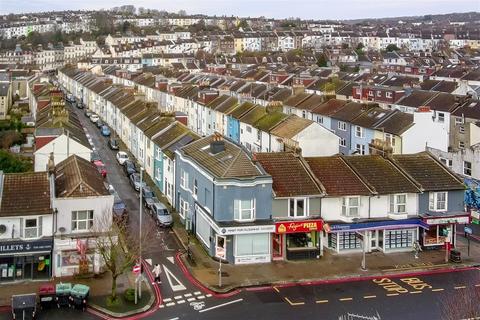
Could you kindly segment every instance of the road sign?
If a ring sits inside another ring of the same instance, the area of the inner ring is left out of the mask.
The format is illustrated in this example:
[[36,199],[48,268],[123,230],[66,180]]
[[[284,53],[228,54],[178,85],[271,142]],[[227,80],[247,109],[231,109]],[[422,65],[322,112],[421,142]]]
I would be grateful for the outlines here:
[[132,270],[134,274],[138,274],[137,275],[141,272],[141,266],[139,265],[134,265]]
[[472,234],[473,232],[472,228],[468,227],[464,227],[464,232],[467,234]]
[[215,256],[220,259],[225,259],[226,257],[226,238],[222,236],[216,235],[216,237]]

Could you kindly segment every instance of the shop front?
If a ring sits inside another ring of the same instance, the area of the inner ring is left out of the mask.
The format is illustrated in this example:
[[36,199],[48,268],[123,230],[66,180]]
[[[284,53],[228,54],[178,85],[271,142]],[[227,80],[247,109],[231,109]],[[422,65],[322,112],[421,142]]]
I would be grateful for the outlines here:
[[0,242],[0,282],[22,281],[29,280],[38,280],[49,279],[51,276],[51,254],[53,245],[53,241],[50,237],[49,239],[44,239],[32,241],[4,241]]
[[354,223],[334,223],[328,224],[327,241],[326,241],[328,248],[338,253],[358,252],[362,250],[364,244],[366,252],[378,251],[382,251],[386,253],[393,252],[408,251],[412,250],[414,242],[418,240],[419,229],[428,229],[428,226],[420,219],[407,219],[405,220],[390,220],[374,221]]
[[438,248],[444,246],[447,241],[451,246],[455,247],[456,241],[456,224],[466,224],[470,223],[470,214],[466,213],[461,214],[463,215],[453,216],[449,216],[435,217],[431,216],[425,217],[423,221],[428,225],[428,229],[424,230],[421,237],[421,244],[426,248]]
[[319,234],[323,226],[323,220],[318,219],[316,220],[294,221],[286,221],[276,222],[275,227],[275,232],[272,236],[272,256],[274,260],[283,260],[318,259],[322,254],[321,247],[321,238]]

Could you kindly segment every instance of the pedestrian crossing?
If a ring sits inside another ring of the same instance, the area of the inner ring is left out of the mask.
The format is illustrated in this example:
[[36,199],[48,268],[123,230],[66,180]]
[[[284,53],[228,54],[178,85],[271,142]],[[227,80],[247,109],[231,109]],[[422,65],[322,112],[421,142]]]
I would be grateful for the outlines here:
[[201,301],[206,299],[212,297],[212,294],[204,294],[200,291],[196,291],[192,293],[186,293],[181,295],[177,295],[173,297],[163,299],[163,303],[160,306],[160,308],[171,307],[176,305],[180,305],[188,302],[190,303],[196,301]]

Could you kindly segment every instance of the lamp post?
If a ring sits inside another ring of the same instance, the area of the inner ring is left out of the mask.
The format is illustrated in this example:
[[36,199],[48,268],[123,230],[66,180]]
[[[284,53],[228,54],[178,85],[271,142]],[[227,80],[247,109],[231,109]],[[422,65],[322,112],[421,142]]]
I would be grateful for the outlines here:
[[[142,166],[140,169],[140,177],[139,198],[139,259],[140,269],[141,271],[142,269],[142,210],[143,205],[142,202],[142,197],[143,177],[143,172],[144,168]],[[140,281],[138,281],[139,288],[138,293],[140,300],[141,298],[141,282],[142,272],[140,271],[140,272],[138,276]]]

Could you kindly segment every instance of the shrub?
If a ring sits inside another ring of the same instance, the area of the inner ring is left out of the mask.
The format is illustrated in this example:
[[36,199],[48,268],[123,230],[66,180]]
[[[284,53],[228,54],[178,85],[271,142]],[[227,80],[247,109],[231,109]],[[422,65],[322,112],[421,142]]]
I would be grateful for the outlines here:
[[111,296],[108,296],[106,299],[106,304],[108,308],[119,306],[121,303],[121,299],[118,297],[117,296],[114,300]]
[[132,288],[127,288],[124,293],[124,297],[125,301],[132,302],[134,302],[135,298],[135,290]]

